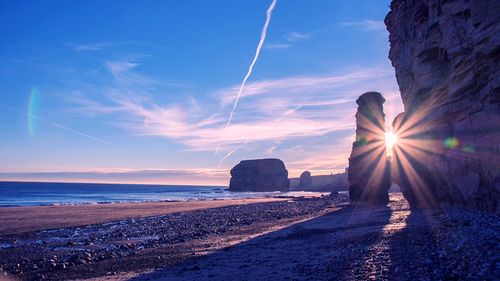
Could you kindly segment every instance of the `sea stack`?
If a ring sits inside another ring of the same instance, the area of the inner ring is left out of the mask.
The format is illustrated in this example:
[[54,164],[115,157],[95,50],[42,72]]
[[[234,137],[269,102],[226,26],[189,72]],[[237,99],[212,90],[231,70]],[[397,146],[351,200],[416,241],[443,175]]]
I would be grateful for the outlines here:
[[288,172],[283,162],[278,159],[257,159],[253,160],[244,160],[231,169],[231,178],[229,188],[232,191],[256,191],[260,192],[271,191],[288,191],[290,186],[290,182],[288,178]]
[[[403,168],[407,173],[413,170],[424,177],[420,186],[427,188],[422,191],[412,179],[408,183],[412,193],[419,193],[420,200],[425,200],[429,192],[431,200],[434,196],[441,206],[455,206],[476,210],[484,210],[500,213],[500,19],[500,1],[482,0],[459,1],[421,0],[394,0],[391,4],[391,10],[385,20],[389,32],[390,48],[389,57],[395,70],[405,111],[398,133],[399,137],[398,150],[395,156],[404,161]],[[407,157],[414,157],[415,161],[405,161]]]
[[313,184],[311,173],[309,171],[305,171],[300,175],[299,182],[299,188],[308,189],[312,188]]
[[352,203],[383,204],[387,204],[389,199],[388,195],[388,191],[391,185],[390,170],[390,166],[387,161],[385,141],[385,127],[383,107],[385,100],[379,92],[369,92],[362,95],[357,99],[358,109],[356,115],[356,139],[353,145],[349,162],[349,170],[348,174],[349,190],[350,199]]

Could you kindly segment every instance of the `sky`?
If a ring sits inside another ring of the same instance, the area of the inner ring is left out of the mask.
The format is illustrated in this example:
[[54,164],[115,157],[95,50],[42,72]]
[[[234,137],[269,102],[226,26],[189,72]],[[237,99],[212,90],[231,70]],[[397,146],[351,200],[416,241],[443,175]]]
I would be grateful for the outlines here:
[[342,172],[346,167],[355,131],[356,97],[367,91],[380,91],[386,99],[385,109],[387,125],[403,109],[393,69],[388,58],[388,35],[383,20],[389,9],[389,0],[314,1],[300,0],[256,1],[194,1],[117,1],[14,1],[0,0],[0,143],[0,180],[228,185],[230,168],[245,159],[278,158],[284,161],[291,178],[308,169],[314,175]]

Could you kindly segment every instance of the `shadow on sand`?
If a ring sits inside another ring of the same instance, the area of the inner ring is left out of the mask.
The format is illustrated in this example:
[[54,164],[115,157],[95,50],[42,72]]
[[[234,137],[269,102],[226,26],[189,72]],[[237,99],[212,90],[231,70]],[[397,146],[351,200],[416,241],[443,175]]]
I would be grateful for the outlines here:
[[440,221],[439,218],[440,211],[436,209],[421,209],[413,208],[405,218],[405,227],[391,234],[387,239],[391,262],[389,267],[387,280],[462,280],[452,277],[444,272],[445,266],[439,255],[439,232],[438,230]]
[[313,219],[293,225],[271,233],[265,234],[239,244],[215,251],[203,256],[194,257],[178,264],[136,277],[132,280],[288,280],[352,280],[375,279],[389,269],[379,268],[377,259],[384,257],[390,261],[390,256],[387,243],[384,234],[386,228],[399,220],[404,222],[404,218],[394,217],[392,209],[387,206],[356,207],[349,206]]

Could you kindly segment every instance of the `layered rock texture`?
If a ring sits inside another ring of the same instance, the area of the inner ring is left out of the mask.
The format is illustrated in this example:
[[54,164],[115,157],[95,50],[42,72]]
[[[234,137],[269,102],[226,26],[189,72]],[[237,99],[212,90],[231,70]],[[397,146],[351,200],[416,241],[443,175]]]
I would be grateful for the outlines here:
[[427,166],[424,165],[424,153],[417,152],[412,146],[412,142],[419,142],[415,138],[404,134],[404,128],[407,121],[405,113],[399,113],[393,121],[393,130],[401,134],[399,142],[393,148],[393,155],[391,161],[391,175],[392,181],[398,185],[401,191],[411,207],[428,208],[434,208],[439,206],[436,196],[436,185]]
[[405,174],[398,173],[395,177],[400,183],[405,195],[414,204],[425,205],[427,200],[436,202],[443,206],[450,205],[468,208],[500,212],[500,20],[500,0],[392,0],[390,11],[385,20],[390,36],[390,50],[389,57],[395,69],[405,111],[399,118],[398,133],[400,140],[394,154],[400,164],[395,170],[404,170]]
[[312,188],[313,184],[313,182],[311,174],[309,171],[305,171],[300,175],[299,182],[299,186],[297,187],[304,189],[308,189]]
[[349,169],[348,176],[350,200],[354,203],[383,204],[388,204],[388,191],[391,185],[390,166],[386,156],[385,135],[385,125],[383,109],[383,104],[385,100],[380,93],[374,92],[369,92],[362,95],[357,99],[358,109],[356,115],[356,141],[354,142],[349,160]]
[[290,182],[288,178],[288,172],[283,162],[278,159],[258,159],[254,160],[244,160],[232,168],[229,190],[234,191],[288,191],[290,186]]

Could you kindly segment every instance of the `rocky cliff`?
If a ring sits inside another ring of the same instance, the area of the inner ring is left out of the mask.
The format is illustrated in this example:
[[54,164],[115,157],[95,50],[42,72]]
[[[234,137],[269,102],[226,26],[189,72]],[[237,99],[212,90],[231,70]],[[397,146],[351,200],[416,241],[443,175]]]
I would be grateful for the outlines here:
[[305,187],[301,182],[301,178],[290,178],[290,190],[311,191],[321,191],[325,192],[340,191],[346,191],[349,189],[347,177],[347,173],[336,173],[338,174],[322,175],[311,175],[311,183],[308,187],[307,183]]
[[420,196],[417,200],[436,199],[441,206],[452,205],[469,208],[500,212],[500,24],[500,0],[392,0],[390,11],[385,20],[389,32],[390,48],[389,57],[394,67],[405,109],[398,132],[400,141],[396,155],[410,180],[403,180],[406,189]]
[[383,104],[385,100],[380,93],[374,92],[369,92],[362,95],[357,99],[358,109],[356,115],[356,139],[353,145],[349,161],[349,169],[348,176],[350,200],[354,203],[387,204],[389,199],[388,195],[388,191],[391,185],[390,166],[386,156],[385,135],[385,116],[383,112]]
[[392,181],[398,185],[402,193],[409,203],[411,207],[428,208],[434,208],[439,206],[436,194],[436,185],[428,167],[424,165],[425,161],[425,153],[419,153],[411,147],[411,142],[419,142],[414,136],[405,135],[403,131],[407,121],[405,113],[400,113],[395,118],[392,125],[395,132],[399,132],[400,135],[398,143],[393,148],[393,155],[391,161],[391,175]]
[[244,160],[232,168],[229,190],[234,191],[288,191],[290,186],[290,182],[288,178],[288,172],[283,162],[278,159],[257,159],[253,160]]
[[302,189],[309,189],[313,186],[313,182],[311,174],[309,171],[304,171],[300,176],[299,181],[299,185],[298,187]]

